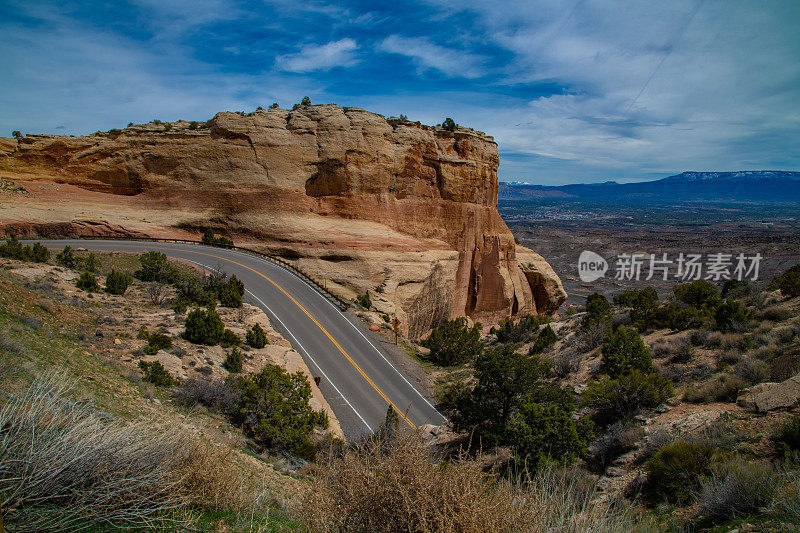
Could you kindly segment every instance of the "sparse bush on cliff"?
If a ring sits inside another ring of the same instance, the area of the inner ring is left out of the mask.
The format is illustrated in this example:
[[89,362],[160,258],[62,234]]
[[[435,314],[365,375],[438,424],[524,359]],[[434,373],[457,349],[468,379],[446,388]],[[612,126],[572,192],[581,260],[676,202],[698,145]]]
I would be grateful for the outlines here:
[[66,268],[73,269],[77,267],[77,262],[72,249],[68,244],[63,250],[56,255],[55,259],[57,264]]
[[83,272],[79,277],[75,285],[80,289],[89,292],[95,292],[100,290],[100,287],[96,278],[95,275],[89,272]]
[[558,338],[554,331],[550,325],[546,325],[539,334],[529,350],[529,355],[533,355],[542,353],[548,348],[552,346],[557,342]]
[[522,402],[528,395],[536,393],[542,386],[541,379],[551,375],[550,362],[536,356],[532,357],[515,352],[511,346],[498,350],[487,350],[475,359],[474,386],[470,389],[464,387],[450,391],[454,405],[450,407],[451,419],[457,431],[466,431],[471,433],[485,445],[506,444],[509,433],[508,428],[509,421],[519,410]]
[[748,310],[738,301],[729,297],[717,307],[714,316],[716,327],[719,331],[726,332],[739,332],[745,330],[745,325],[750,316]]
[[582,434],[583,430],[573,418],[573,401],[555,401],[544,398],[539,398],[537,394],[530,394],[521,401],[519,409],[509,421],[508,428],[507,443],[512,446],[520,461],[528,467],[535,470],[543,461],[553,461],[564,464],[569,464],[586,451],[586,442]]
[[307,106],[311,105],[311,100],[308,96],[304,96],[301,101],[301,104],[299,104],[303,106]]
[[448,117],[443,122],[441,126],[444,130],[452,132],[456,130],[458,126],[452,118]]
[[717,287],[709,281],[705,280],[697,280],[692,282],[681,284],[674,287],[673,292],[676,299],[690,306],[700,308],[715,308],[722,302]]
[[635,329],[621,326],[606,337],[602,347],[602,356],[601,371],[613,378],[626,374],[633,370],[637,370],[647,373],[652,371],[653,366],[650,352]]
[[212,309],[194,309],[188,315],[186,321],[185,338],[191,342],[196,344],[213,345],[218,344],[222,338],[224,330],[224,325],[218,313]]
[[693,444],[680,441],[660,448],[645,464],[645,470],[647,474],[647,480],[644,486],[644,492],[650,502],[655,503],[666,501],[674,504],[685,505],[691,502],[703,479],[711,473],[712,461],[714,457],[714,451],[711,447],[699,444]]
[[45,262],[49,259],[49,250],[37,241],[32,247],[29,245],[23,247],[15,235],[11,234],[7,239],[0,247],[0,257],[15,259],[26,261]]
[[233,346],[237,346],[241,345],[241,340],[238,335],[229,329],[225,329],[221,338],[220,344],[223,348],[227,348]]
[[800,296],[800,263],[790,268],[782,274],[774,277],[767,288],[772,291],[776,290],[780,290],[783,297],[789,297],[791,298]]
[[259,349],[264,347],[267,343],[267,338],[266,334],[263,329],[259,324],[254,324],[251,329],[247,331],[246,336],[246,341],[248,345],[254,348]]
[[550,322],[550,318],[543,315],[528,315],[521,318],[516,323],[511,319],[500,322],[499,327],[493,330],[497,337],[499,343],[512,343],[527,342],[532,339],[541,325],[546,324]]
[[231,373],[238,373],[242,371],[243,365],[243,361],[242,354],[238,347],[234,346],[231,351],[227,354],[226,358],[223,363],[222,367],[226,370]]
[[143,352],[149,355],[153,355],[162,350],[166,350],[172,347],[173,343],[172,338],[165,334],[158,332],[147,334],[148,344],[143,348]]
[[642,289],[633,289],[627,290],[618,295],[614,296],[613,300],[616,305],[631,308],[629,313],[632,324],[640,331],[644,331],[653,326],[654,319],[654,315],[658,307],[659,301],[658,295],[654,288],[650,287]]
[[628,419],[636,414],[642,409],[651,409],[665,402],[674,392],[672,385],[669,381],[653,373],[644,373],[638,370],[634,370],[616,379],[604,376],[597,380],[591,381],[582,395],[582,405],[593,410],[592,417],[599,426],[606,426],[615,422]]
[[199,125],[199,122],[197,121],[190,121],[189,124],[188,129],[193,130],[194,130],[198,129]]
[[276,101],[269,106],[269,109],[275,109],[279,108],[279,105]]
[[170,284],[175,283],[179,278],[179,273],[175,267],[169,263],[167,257],[164,253],[156,251],[151,251],[141,254],[139,257],[141,268],[135,272],[134,276],[142,281]]
[[156,361],[148,362],[139,360],[138,365],[141,370],[143,375],[142,379],[147,382],[162,387],[167,387],[176,384],[177,382],[169,373],[160,362]]
[[13,132],[12,130],[12,137],[18,140],[22,138],[24,138],[23,137],[22,133],[18,130],[14,130]]
[[421,344],[430,350],[429,359],[441,366],[450,366],[465,363],[472,360],[480,354],[482,347],[480,340],[480,328],[477,324],[470,328],[465,318],[461,317],[435,327],[427,339],[423,340]]
[[125,273],[112,270],[106,278],[106,285],[105,289],[109,294],[116,295],[124,295],[132,280],[131,276]]
[[201,240],[203,244],[212,246],[229,247],[233,246],[233,241],[225,237],[216,237],[212,229],[207,228],[204,233]]
[[372,307],[372,303],[368,293],[363,294],[365,295],[357,295],[355,299],[358,304],[368,310]]
[[286,451],[311,460],[315,452],[308,439],[315,427],[327,428],[328,420],[324,412],[315,411],[310,407],[311,387],[303,372],[289,373],[276,365],[267,365],[258,373],[236,378],[236,388],[242,395],[233,415],[234,421],[243,426],[245,432],[261,444],[270,448]]

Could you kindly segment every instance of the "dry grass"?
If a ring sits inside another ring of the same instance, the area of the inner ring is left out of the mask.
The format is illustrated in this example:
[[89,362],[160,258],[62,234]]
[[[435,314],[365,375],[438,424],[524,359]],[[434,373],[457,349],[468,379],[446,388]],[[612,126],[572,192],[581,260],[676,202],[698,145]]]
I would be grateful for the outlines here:
[[174,428],[149,422],[124,425],[96,412],[87,403],[69,400],[70,384],[54,372],[38,379],[21,396],[7,395],[0,417],[0,488],[5,525],[12,531],[74,531],[102,528],[174,527],[187,524],[192,518],[191,508],[222,510],[253,509],[257,502],[257,491],[232,468],[230,455]]
[[545,468],[526,483],[514,483],[485,474],[479,460],[465,458],[437,463],[415,433],[406,433],[391,441],[371,441],[323,461],[315,470],[311,485],[294,512],[307,531],[370,532],[507,532],[540,531],[579,532],[592,531],[605,532],[649,530],[628,507],[598,502],[599,490],[592,478],[573,470]]

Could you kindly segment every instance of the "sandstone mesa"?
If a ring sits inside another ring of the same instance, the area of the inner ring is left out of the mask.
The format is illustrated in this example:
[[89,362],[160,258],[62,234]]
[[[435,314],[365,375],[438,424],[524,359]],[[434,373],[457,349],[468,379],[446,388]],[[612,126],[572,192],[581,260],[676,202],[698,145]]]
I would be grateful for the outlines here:
[[276,108],[249,113],[221,112],[206,123],[151,123],[80,137],[29,135],[20,139],[0,139],[0,174],[25,190],[0,189],[0,230],[26,236],[108,235],[194,238],[207,226],[241,244],[282,255],[327,284],[329,288],[347,298],[369,291],[379,313],[397,313],[403,333],[416,340],[442,320],[464,315],[485,325],[527,314],[554,314],[566,296],[558,276],[541,256],[519,245],[497,212],[499,154],[493,138],[465,127],[451,131],[332,104],[299,106],[292,110]]

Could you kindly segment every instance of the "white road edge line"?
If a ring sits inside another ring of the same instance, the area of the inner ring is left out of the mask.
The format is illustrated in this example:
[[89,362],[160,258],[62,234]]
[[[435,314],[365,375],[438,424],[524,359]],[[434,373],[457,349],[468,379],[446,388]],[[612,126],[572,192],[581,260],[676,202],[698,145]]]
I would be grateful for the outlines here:
[[[364,334],[344,313],[327,298],[323,298],[326,302],[346,320],[370,345],[393,370],[406,382],[411,389],[419,395],[419,396],[432,410],[446,421],[447,420],[422,394],[386,357]],[[252,254],[248,254],[237,250],[230,250],[249,257],[259,257]],[[316,292],[319,292],[304,280],[298,276],[298,279],[308,286],[308,287]],[[267,261],[262,258],[259,258],[266,262],[277,266],[283,268],[281,265]],[[289,273],[290,271],[284,268]]]
[[[277,314],[272,311],[261,299],[249,290],[246,289],[246,292],[261,303],[272,316],[275,317],[292,338],[322,374],[327,381],[336,391],[347,404],[370,431],[374,433],[374,431],[366,421],[343,394],[335,384],[322,369],[297,338],[293,334]],[[219,270],[189,259],[183,259],[211,271],[220,272]]]

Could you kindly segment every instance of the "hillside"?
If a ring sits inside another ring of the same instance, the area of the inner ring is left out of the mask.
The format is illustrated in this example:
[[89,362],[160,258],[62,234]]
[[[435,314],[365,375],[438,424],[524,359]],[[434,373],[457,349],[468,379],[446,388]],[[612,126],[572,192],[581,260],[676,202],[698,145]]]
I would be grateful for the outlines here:
[[548,186],[500,183],[499,198],[506,200],[518,200],[538,198],[560,198],[581,200],[651,202],[680,201],[708,201],[771,202],[780,203],[800,201],[800,172],[766,170],[762,171],[721,172],[687,172],[654,181],[622,184],[612,181],[593,184],[575,184],[560,186]]
[[274,108],[247,113],[220,112],[207,122],[149,123],[82,137],[29,135],[0,141],[0,175],[6,184],[0,191],[0,230],[27,236],[120,235],[196,238],[208,227],[236,241],[277,253],[297,263],[347,299],[366,292],[382,294],[380,312],[399,316],[402,331],[414,339],[423,336],[433,325],[451,317],[465,316],[485,324],[528,313],[553,314],[566,296],[556,275],[540,255],[518,245],[497,211],[498,147],[490,136],[464,127],[450,131],[334,105],[299,105],[291,110]]

